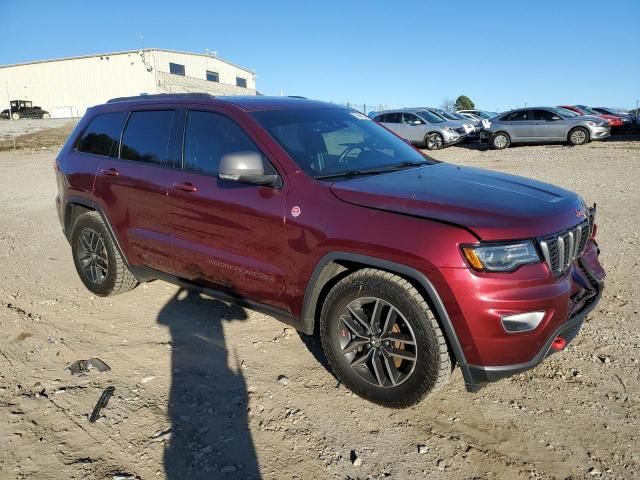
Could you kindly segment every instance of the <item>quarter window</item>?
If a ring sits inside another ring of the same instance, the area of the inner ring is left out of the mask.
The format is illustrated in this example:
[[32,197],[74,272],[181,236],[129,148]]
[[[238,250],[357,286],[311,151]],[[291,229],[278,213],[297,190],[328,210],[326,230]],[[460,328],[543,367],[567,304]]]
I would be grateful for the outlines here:
[[258,148],[248,136],[237,124],[226,117],[217,113],[198,111],[189,111],[187,120],[184,143],[184,169],[210,175],[217,175],[221,158],[225,155],[230,153],[247,151],[260,152]]
[[185,76],[185,66],[181,64],[173,63],[169,63],[169,69],[171,74]]
[[132,112],[125,128],[122,141],[121,158],[125,159],[157,164],[164,164],[168,157],[168,147],[174,111],[160,110],[156,111],[142,111]]
[[98,115],[91,121],[76,145],[76,149],[81,152],[107,156],[115,156],[117,152],[120,135],[126,112],[117,112]]
[[206,80],[208,81],[215,82],[219,82],[219,75],[217,72],[207,71],[206,72]]
[[247,88],[247,80],[244,78],[240,77],[236,77],[236,84],[238,87]]

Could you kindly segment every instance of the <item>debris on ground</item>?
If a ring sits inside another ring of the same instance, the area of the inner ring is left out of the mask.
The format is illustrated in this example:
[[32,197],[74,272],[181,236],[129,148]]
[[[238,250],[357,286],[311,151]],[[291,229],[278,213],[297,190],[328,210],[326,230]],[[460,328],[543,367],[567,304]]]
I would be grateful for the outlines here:
[[74,362],[66,368],[73,374],[76,375],[83,375],[92,369],[96,369],[101,372],[111,371],[111,369],[108,364],[101,360],[97,358],[91,358],[87,360],[79,360]]
[[115,391],[115,387],[109,385],[103,392],[95,407],[94,408],[89,421],[92,423],[96,422],[100,415],[100,411],[107,406],[109,400]]

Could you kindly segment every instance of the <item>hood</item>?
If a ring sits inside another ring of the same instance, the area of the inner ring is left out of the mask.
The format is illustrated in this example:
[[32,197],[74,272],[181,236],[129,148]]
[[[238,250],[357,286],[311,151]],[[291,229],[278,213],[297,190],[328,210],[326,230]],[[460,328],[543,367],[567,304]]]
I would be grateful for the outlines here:
[[584,206],[581,198],[576,194],[552,185],[522,177],[473,168],[442,163],[391,173],[351,179],[332,184],[331,189],[335,196],[344,201],[366,207],[456,224],[472,231],[482,240],[505,240],[537,237],[551,234],[577,224],[583,219]]

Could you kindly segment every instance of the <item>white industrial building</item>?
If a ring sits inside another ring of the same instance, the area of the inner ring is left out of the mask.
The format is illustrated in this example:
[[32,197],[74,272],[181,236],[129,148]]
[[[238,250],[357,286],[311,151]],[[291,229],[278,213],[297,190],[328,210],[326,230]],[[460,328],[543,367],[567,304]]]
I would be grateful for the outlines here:
[[159,49],[137,50],[40,61],[4,66],[0,66],[0,110],[7,108],[10,100],[28,100],[50,112],[52,117],[82,116],[88,107],[105,102],[111,98],[144,94],[202,92],[218,95],[256,95],[255,72],[220,59],[214,54],[201,54]]

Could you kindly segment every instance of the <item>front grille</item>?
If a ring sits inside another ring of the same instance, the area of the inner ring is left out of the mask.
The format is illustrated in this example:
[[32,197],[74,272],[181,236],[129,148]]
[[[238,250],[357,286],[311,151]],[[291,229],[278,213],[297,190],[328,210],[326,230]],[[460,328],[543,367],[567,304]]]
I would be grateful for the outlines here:
[[540,239],[539,244],[545,261],[554,275],[561,275],[569,270],[574,261],[583,253],[591,232],[590,222],[587,220],[572,228]]

